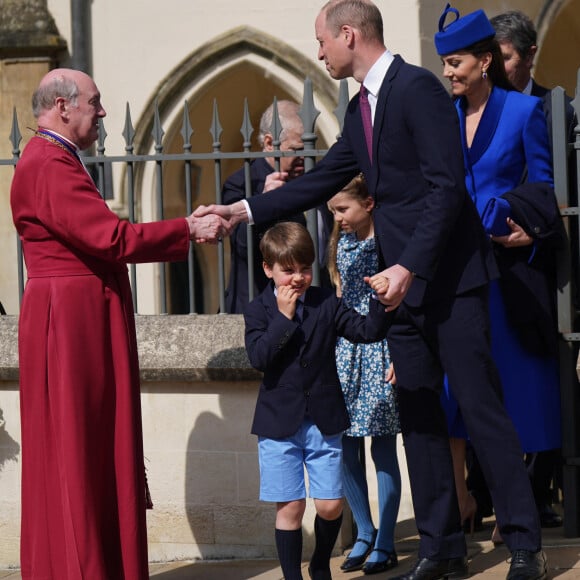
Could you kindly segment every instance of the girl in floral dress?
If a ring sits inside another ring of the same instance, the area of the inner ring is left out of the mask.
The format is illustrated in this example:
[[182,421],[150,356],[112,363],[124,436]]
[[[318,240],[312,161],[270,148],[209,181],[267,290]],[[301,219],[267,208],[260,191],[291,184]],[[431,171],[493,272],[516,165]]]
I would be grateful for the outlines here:
[[[369,344],[354,344],[340,337],[336,347],[337,368],[352,426],[343,435],[344,488],[346,497],[357,525],[357,540],[341,567],[345,572],[362,569],[365,574],[378,573],[397,566],[397,558],[394,547],[394,531],[400,502],[401,482],[396,450],[396,435],[400,430],[394,388],[394,376],[386,340]],[[329,243],[329,271],[338,293],[348,305],[364,315],[368,313],[368,297],[372,291],[363,278],[379,271],[372,215],[374,200],[368,193],[364,179],[361,174],[329,201],[328,205],[335,218],[335,227]],[[359,454],[365,436],[372,436],[371,453],[377,476],[379,503],[379,526],[375,528],[371,514],[365,470]]]

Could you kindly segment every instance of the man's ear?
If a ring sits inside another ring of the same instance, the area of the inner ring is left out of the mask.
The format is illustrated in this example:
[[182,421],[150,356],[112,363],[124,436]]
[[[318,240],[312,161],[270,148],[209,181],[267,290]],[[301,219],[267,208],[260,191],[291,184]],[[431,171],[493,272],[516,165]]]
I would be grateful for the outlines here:
[[264,134],[263,149],[265,151],[271,151],[274,149],[273,144],[273,138],[271,134],[269,133]]
[[354,30],[352,26],[344,24],[341,28],[340,32],[340,36],[344,37],[346,45],[352,48],[352,46],[354,42]]
[[536,45],[532,45],[529,49],[529,50],[525,58],[526,65],[531,69],[533,65],[533,63],[537,50],[538,47]]
[[57,97],[55,100],[55,107],[59,114],[62,115],[66,116],[67,114],[67,104],[68,100],[63,97]]

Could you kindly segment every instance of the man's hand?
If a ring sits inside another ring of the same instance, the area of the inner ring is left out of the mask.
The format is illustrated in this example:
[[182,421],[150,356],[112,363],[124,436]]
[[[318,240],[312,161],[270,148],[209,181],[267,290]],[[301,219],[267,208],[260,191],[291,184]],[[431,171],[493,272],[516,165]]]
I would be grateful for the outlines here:
[[396,264],[371,277],[364,277],[365,282],[369,284],[376,294],[380,302],[386,306],[386,311],[389,312],[395,310],[400,305],[409,289],[413,279],[413,274],[403,266]]
[[216,243],[223,236],[229,235],[231,229],[228,221],[217,215],[211,214],[201,217],[197,217],[193,214],[186,218],[189,228],[190,234],[190,238],[197,243]]
[[265,180],[263,191],[263,193],[276,189],[285,184],[288,180],[288,172],[273,172],[268,174]]
[[511,233],[505,236],[490,236],[491,240],[500,244],[507,248],[516,247],[520,247],[530,245],[533,243],[533,238],[528,235],[525,230],[510,218],[507,218],[507,223],[511,231]]
[[289,285],[287,286],[277,286],[277,304],[279,311],[289,319],[292,320],[295,315],[298,297],[298,292]]
[[198,218],[214,214],[222,218],[229,224],[228,235],[233,230],[234,226],[241,222],[248,222],[248,215],[243,202],[239,201],[229,205],[222,205],[212,204],[208,206],[199,205],[191,215]]

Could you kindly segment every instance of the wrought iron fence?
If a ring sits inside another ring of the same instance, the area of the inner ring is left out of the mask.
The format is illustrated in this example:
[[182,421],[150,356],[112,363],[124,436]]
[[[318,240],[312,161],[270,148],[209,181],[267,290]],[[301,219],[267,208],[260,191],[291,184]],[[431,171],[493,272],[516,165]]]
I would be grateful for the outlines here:
[[[569,245],[561,254],[558,261],[558,277],[562,282],[558,292],[558,325],[560,336],[560,356],[563,435],[562,454],[564,462],[563,473],[563,485],[565,500],[565,535],[580,536],[580,390],[576,369],[580,336],[578,329],[579,286],[578,279],[580,249],[578,193],[578,177],[580,173],[580,124],[575,124],[573,140],[568,138],[565,95],[563,89],[557,88],[552,93],[552,131],[555,190],[569,238]],[[281,127],[277,111],[274,115],[271,131],[277,138],[274,152],[251,152],[251,135],[253,131],[246,101],[240,132],[243,137],[243,150],[238,152],[222,152],[220,139],[222,128],[220,124],[218,104],[214,100],[213,117],[209,130],[213,139],[212,152],[192,153],[190,141],[192,130],[187,102],[184,106],[181,134],[183,141],[181,153],[164,153],[163,131],[158,110],[155,106],[152,136],[154,153],[137,155],[134,151],[134,131],[128,104],[123,135],[125,142],[125,155],[107,155],[105,145],[107,134],[102,121],[95,155],[84,155],[84,162],[92,172],[96,183],[104,197],[108,196],[113,164],[123,164],[126,182],[128,219],[135,222],[136,193],[135,174],[145,164],[154,164],[156,209],[156,219],[163,219],[164,214],[162,174],[166,163],[183,162],[187,214],[191,213],[194,188],[192,176],[195,163],[201,160],[213,162],[215,181],[215,202],[220,203],[223,178],[221,164],[225,159],[236,159],[243,165],[246,178],[246,197],[252,196],[249,174],[251,160],[262,157],[275,157],[277,165],[282,156],[297,156],[296,152],[279,151]],[[317,137],[314,128],[319,112],[315,107],[311,82],[307,78],[305,82],[301,116],[304,126],[304,151],[297,154],[305,157],[305,171],[311,170],[318,158],[326,152],[315,148]],[[19,157],[21,137],[16,112],[14,112],[10,137],[12,145],[12,159],[0,159],[0,165],[16,165]],[[195,312],[196,271],[193,250],[189,250],[188,264],[189,312]],[[218,248],[219,296],[219,312],[225,312],[225,293],[224,248],[221,243]],[[334,111],[340,128],[348,102],[348,88],[344,81],[339,90],[338,108]],[[167,313],[165,268],[161,267],[159,280],[160,312]],[[23,293],[25,275],[21,248],[18,240],[18,292]],[[310,210],[307,217],[308,228],[313,237],[318,255],[315,210]],[[136,312],[138,309],[137,284],[135,265],[130,265],[130,274]],[[580,97],[572,102],[577,120],[580,107]],[[248,236],[248,253],[253,252],[252,236]],[[250,269],[250,297],[253,291],[252,274]],[[319,275],[315,261],[315,283]]]
[[[270,131],[274,138],[274,152],[251,151],[253,130],[246,99],[240,131],[243,139],[243,151],[224,153],[220,139],[223,128],[220,123],[218,102],[214,100],[212,121],[209,129],[213,142],[211,152],[195,153],[191,151],[191,137],[193,133],[188,102],[184,103],[183,118],[180,132],[182,139],[182,153],[164,153],[164,130],[161,123],[159,109],[155,104],[152,136],[154,153],[136,155],[134,142],[135,134],[128,103],[126,109],[124,131],[125,155],[107,155],[105,143],[108,134],[103,119],[99,120],[99,136],[96,145],[96,155],[83,152],[82,159],[105,200],[111,198],[113,165],[122,164],[125,181],[127,217],[131,222],[136,222],[136,206],[138,199],[135,183],[135,177],[145,164],[153,164],[155,188],[155,218],[161,220],[165,217],[163,173],[171,163],[182,163],[185,187],[186,216],[193,212],[194,186],[192,177],[195,173],[195,162],[208,161],[213,162],[214,174],[215,203],[221,203],[221,190],[224,177],[221,166],[223,160],[239,160],[245,171],[245,197],[251,197],[250,164],[253,159],[268,157],[275,159],[275,169],[279,171],[280,157],[304,157],[305,172],[313,167],[317,159],[326,153],[326,149],[316,149],[317,136],[314,125],[320,113],[315,107],[312,83],[307,77],[304,84],[304,91],[300,114],[304,128],[302,151],[280,151],[282,127],[275,98],[273,119]],[[196,268],[193,245],[191,244],[187,263],[188,313],[196,313]],[[225,313],[225,289],[226,283],[224,249],[224,242],[219,242],[216,268],[218,272],[219,311]],[[15,166],[20,156],[21,135],[16,110],[14,110],[10,135],[12,147],[12,159],[0,159],[0,165],[10,165]],[[168,314],[166,268],[159,267],[158,312]],[[346,81],[341,81],[338,98],[339,102],[334,113],[341,131],[345,111],[348,104],[348,89]],[[24,290],[25,272],[21,244],[17,239],[18,271],[18,290],[21,298]],[[313,238],[317,258],[319,254],[316,217],[313,209],[307,212],[307,226]],[[139,312],[138,289],[135,263],[129,266],[135,312]],[[320,281],[320,270],[317,259],[314,264],[314,285]],[[249,271],[249,295],[254,297],[253,272]],[[248,235],[248,256],[253,254],[253,238]],[[253,265],[249,259],[249,269]]]

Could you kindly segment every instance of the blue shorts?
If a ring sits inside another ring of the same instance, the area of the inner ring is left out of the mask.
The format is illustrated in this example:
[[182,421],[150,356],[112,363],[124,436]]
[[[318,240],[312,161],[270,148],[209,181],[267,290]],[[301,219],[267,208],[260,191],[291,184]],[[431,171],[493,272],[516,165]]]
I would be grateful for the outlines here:
[[259,437],[258,446],[260,473],[260,501],[285,502],[307,498],[304,473],[304,466],[308,474],[310,497],[318,499],[338,499],[343,497],[342,472],[342,432],[334,435],[324,435],[310,420],[305,420],[295,434],[289,437],[278,439]]

